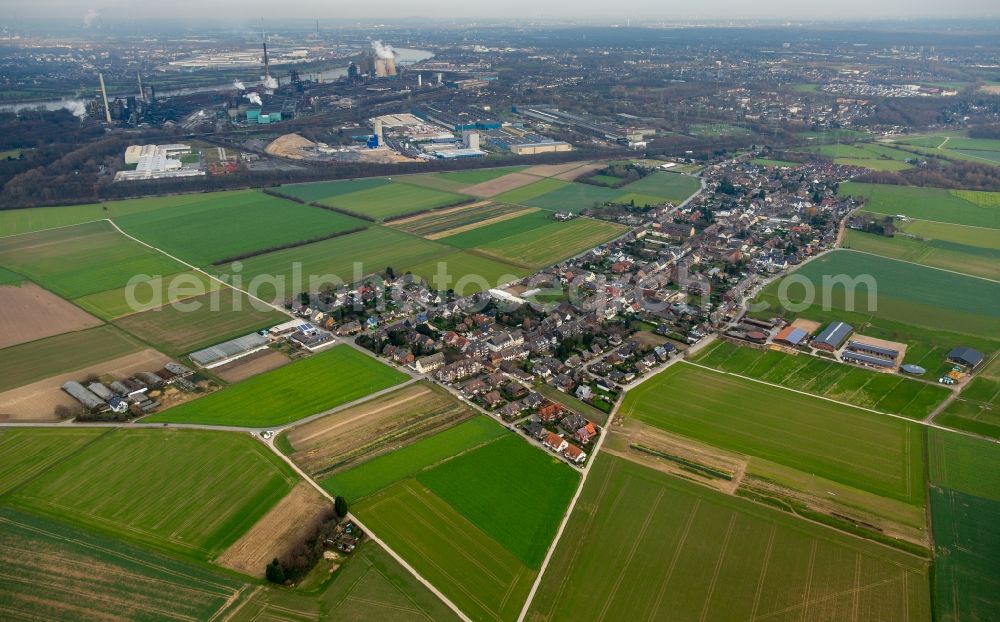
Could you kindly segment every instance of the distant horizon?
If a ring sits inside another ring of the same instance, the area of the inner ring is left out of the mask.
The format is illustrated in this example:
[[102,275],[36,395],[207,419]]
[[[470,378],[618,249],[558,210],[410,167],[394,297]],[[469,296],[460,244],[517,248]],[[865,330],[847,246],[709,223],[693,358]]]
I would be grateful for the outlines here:
[[719,0],[706,4],[636,0],[624,7],[595,3],[573,3],[562,0],[543,2],[510,0],[502,5],[484,5],[455,0],[427,0],[417,3],[400,0],[385,0],[379,3],[375,14],[371,5],[358,4],[335,6],[310,0],[283,6],[279,15],[274,13],[274,3],[258,0],[219,0],[207,3],[190,0],[174,0],[170,3],[147,5],[124,0],[37,0],[31,3],[9,7],[0,26],[20,20],[93,23],[99,20],[114,21],[155,19],[181,22],[234,21],[244,22],[259,15],[273,21],[314,20],[348,23],[354,21],[390,23],[412,20],[423,20],[445,23],[454,21],[563,22],[598,22],[608,25],[632,23],[637,26],[651,22],[762,23],[815,22],[868,23],[875,21],[905,22],[934,19],[951,21],[1000,19],[1000,10],[995,3],[984,0],[956,0],[948,4],[922,1],[891,0],[881,3],[847,0],[815,6],[790,0],[759,0],[750,3],[733,0]]

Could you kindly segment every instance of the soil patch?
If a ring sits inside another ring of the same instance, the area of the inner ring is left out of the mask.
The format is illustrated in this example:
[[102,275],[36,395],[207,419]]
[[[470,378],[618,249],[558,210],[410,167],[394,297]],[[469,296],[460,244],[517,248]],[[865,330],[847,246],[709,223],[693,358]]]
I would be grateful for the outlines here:
[[67,332],[76,331],[101,325],[102,321],[67,301],[32,283],[26,282],[19,286],[0,286],[0,305],[2,309],[0,316],[0,348],[7,347]]

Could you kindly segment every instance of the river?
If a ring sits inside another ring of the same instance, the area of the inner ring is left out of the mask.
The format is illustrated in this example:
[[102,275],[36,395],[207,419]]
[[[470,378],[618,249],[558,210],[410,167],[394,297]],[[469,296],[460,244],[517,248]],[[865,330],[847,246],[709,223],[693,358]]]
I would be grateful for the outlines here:
[[[82,110],[83,99],[64,98],[55,100],[28,102],[5,104],[0,104],[0,112],[17,112],[21,110],[43,108],[47,110],[57,110],[62,108]],[[157,90],[156,95],[158,99],[184,95],[232,90],[233,86],[231,81],[223,84],[207,85],[196,87],[161,91]],[[397,65],[402,66],[413,64],[434,57],[431,51],[406,48],[393,48],[397,54]],[[346,75],[348,67],[344,66],[319,72],[318,76],[322,82],[335,80]],[[305,72],[302,78],[315,79],[318,74],[314,72]],[[155,75],[152,75],[149,83],[155,87]]]

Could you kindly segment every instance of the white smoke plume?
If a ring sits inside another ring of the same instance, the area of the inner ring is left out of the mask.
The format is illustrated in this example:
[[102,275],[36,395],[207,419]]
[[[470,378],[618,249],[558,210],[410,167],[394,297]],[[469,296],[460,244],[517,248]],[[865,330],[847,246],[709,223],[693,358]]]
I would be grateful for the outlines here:
[[262,82],[265,88],[271,90],[278,89],[279,85],[278,81],[272,76],[267,76]]
[[385,59],[391,59],[395,58],[395,53],[392,46],[383,44],[380,40],[374,40],[371,44],[373,51],[378,58]]
[[84,102],[81,100],[64,100],[62,103],[62,107],[72,113],[76,117],[81,118],[86,116],[86,108]]
[[244,97],[254,104],[259,106],[262,105],[262,101],[258,93],[254,92],[251,92],[244,95]]
[[237,79],[233,81],[233,85],[236,89],[241,91],[246,90],[246,88],[243,82]]
[[90,28],[100,17],[100,11],[90,8],[83,18],[83,23],[85,28]]

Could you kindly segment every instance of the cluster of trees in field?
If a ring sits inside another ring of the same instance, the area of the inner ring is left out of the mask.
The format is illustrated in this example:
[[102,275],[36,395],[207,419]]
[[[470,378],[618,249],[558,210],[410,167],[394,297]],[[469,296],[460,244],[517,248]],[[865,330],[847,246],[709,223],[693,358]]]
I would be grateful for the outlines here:
[[941,163],[932,159],[924,166],[897,172],[883,171],[872,171],[858,177],[856,181],[872,183],[904,185],[987,191],[1000,191],[1000,168],[992,165],[956,160]]
[[339,522],[348,516],[348,506],[345,497],[337,496],[333,508],[327,508],[313,519],[313,523],[304,540],[296,544],[282,557],[273,559],[265,568],[265,576],[269,581],[279,584],[293,583],[305,576],[318,560],[322,558],[325,548],[325,542],[334,532]]

